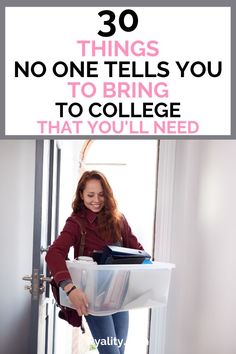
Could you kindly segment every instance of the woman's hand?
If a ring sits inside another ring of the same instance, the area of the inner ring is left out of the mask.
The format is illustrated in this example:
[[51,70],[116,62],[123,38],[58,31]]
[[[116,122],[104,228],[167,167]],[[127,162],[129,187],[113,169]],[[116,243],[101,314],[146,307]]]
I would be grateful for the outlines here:
[[[77,289],[72,290],[68,296],[68,297],[70,301],[73,305],[77,311],[80,316],[89,314],[88,313],[88,302],[86,294],[81,290],[79,288],[75,288]],[[72,288],[73,284],[69,284],[65,286],[64,291],[67,292]]]

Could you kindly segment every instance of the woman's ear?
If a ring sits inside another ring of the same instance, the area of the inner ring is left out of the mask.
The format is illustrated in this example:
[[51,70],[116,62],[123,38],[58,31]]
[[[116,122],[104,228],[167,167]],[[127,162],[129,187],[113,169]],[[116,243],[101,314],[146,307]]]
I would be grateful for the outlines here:
[[80,190],[80,196],[83,201],[83,194]]

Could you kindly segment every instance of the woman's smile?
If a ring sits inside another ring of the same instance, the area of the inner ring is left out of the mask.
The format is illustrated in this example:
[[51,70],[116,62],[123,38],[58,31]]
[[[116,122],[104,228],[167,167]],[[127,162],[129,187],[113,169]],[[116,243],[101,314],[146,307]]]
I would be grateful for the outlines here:
[[90,210],[94,212],[100,212],[104,206],[104,199],[105,201],[103,190],[100,181],[95,179],[92,179],[86,183],[85,189],[83,190],[82,197],[85,206]]

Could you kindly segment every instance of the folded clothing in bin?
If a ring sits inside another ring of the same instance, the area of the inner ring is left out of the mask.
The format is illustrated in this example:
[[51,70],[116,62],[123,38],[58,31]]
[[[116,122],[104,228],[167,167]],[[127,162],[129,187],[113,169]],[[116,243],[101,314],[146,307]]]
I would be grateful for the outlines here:
[[142,250],[135,249],[122,247],[118,246],[106,246],[106,247],[101,255],[99,264],[140,264],[144,262],[144,261],[148,259],[148,261],[151,257],[146,251]]

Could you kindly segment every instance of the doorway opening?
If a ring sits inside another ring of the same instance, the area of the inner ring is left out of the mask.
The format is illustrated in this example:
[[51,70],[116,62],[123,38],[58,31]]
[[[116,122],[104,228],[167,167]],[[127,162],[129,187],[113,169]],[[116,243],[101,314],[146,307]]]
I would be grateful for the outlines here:
[[[73,199],[77,183],[80,176],[85,170],[98,170],[105,174],[112,188],[120,210],[126,217],[131,227],[133,232],[138,238],[147,252],[153,254],[155,208],[156,198],[156,182],[158,154],[158,140],[82,140],[78,141],[64,140],[59,142],[61,149],[61,168],[60,191],[59,214],[59,231],[63,228],[66,219],[71,213],[71,203]],[[56,322],[55,352],[58,354],[93,354],[97,353],[96,348],[93,344],[90,337],[85,336],[80,333],[78,329],[72,329],[64,322],[60,320]],[[149,309],[130,310],[130,320],[128,340],[126,346],[126,354],[143,354],[148,352],[149,320]]]

